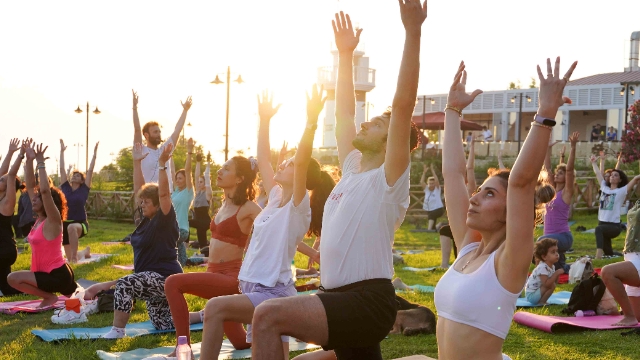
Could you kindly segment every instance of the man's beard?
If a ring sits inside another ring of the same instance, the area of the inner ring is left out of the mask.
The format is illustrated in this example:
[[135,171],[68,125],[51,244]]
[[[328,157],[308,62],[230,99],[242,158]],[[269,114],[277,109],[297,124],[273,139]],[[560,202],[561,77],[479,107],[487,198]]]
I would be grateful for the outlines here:
[[154,146],[157,146],[161,144],[162,143],[162,139],[159,137],[157,138],[151,138],[149,139],[149,143]]
[[364,139],[356,137],[352,142],[353,147],[362,153],[377,153],[383,150],[381,146],[376,146],[379,144],[368,142]]

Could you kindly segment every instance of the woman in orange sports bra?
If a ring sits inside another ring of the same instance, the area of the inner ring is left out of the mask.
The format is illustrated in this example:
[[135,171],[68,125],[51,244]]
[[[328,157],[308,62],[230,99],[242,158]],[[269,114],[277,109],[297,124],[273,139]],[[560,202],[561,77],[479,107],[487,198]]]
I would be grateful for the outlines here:
[[[176,330],[176,338],[186,335],[190,344],[189,324],[202,322],[202,312],[189,312],[184,294],[190,294],[207,299],[219,296],[239,294],[238,274],[242,263],[242,258],[255,217],[260,213],[261,209],[254,201],[256,194],[256,184],[257,163],[255,159],[236,156],[225,163],[217,173],[217,186],[224,190],[223,204],[210,224],[211,233],[207,271],[203,273],[190,273],[176,274],[167,278],[165,285],[165,292],[168,300]],[[224,327],[225,334],[237,350],[251,347],[246,341],[246,333],[241,323],[227,322]],[[175,356],[175,352],[168,356]]]

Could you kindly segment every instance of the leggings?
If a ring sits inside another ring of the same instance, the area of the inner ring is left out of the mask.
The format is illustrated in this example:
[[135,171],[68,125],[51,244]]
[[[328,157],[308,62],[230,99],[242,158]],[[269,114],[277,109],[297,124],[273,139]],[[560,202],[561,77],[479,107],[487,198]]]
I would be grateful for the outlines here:
[[190,220],[189,221],[189,226],[197,229],[197,239],[199,244],[199,248],[203,248],[208,246],[207,241],[207,232],[210,227],[211,218],[208,212],[210,207],[206,206],[207,207],[200,207],[194,208],[195,218]]
[[621,233],[622,229],[620,223],[616,223],[606,222],[600,221],[598,225],[595,229],[596,243],[598,249],[602,249],[604,254],[609,256],[613,255],[612,239],[616,237]]
[[[220,296],[240,294],[239,283],[237,278],[241,264],[241,259],[219,264],[208,263],[207,273],[188,273],[171,275],[167,280],[165,286],[165,291],[176,328],[176,336],[186,336],[190,344],[189,322],[189,310],[183,294],[190,294],[207,299]],[[241,323],[224,322],[224,331],[234,348],[239,350],[250,348],[251,344],[246,342],[246,332]]]
[[135,299],[145,300],[149,317],[155,329],[160,330],[166,330],[173,329],[174,327],[168,302],[164,292],[165,277],[155,272],[150,271],[146,271],[125,276],[117,280],[114,295],[114,309],[127,313],[131,312],[133,305]]
[[177,243],[178,255],[178,261],[182,267],[185,267],[188,258],[187,254],[186,243],[189,239],[189,230],[187,229],[179,229],[179,239]]
[[4,296],[14,295],[22,293],[15,289],[8,284],[7,277],[11,272],[11,267],[15,262],[17,258],[18,253],[17,249],[14,245],[13,247],[9,248],[0,251],[0,290]]

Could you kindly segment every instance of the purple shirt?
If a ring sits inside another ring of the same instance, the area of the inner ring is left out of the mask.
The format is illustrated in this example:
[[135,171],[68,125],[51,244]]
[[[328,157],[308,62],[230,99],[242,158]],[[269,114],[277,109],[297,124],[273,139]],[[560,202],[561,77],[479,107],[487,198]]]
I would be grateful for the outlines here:
[[68,181],[67,181],[60,187],[66,198],[68,208],[67,217],[68,220],[72,220],[81,221],[86,220],[87,216],[86,217],[85,205],[89,195],[90,188],[84,183],[74,191]]
[[565,203],[562,197],[563,189],[556,193],[555,198],[550,202],[546,204],[546,212],[544,218],[544,235],[562,233],[571,231],[570,230],[568,222],[569,217],[570,205]]

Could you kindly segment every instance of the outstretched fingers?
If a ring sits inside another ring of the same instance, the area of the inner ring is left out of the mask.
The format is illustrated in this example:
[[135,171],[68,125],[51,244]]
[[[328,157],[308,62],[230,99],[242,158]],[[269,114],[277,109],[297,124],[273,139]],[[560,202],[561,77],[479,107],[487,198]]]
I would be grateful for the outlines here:
[[577,65],[578,61],[574,61],[572,65],[571,65],[569,69],[566,73],[564,77],[564,79],[568,82],[571,76]]
[[552,77],[553,75],[551,64],[550,58],[547,58],[547,77]]

